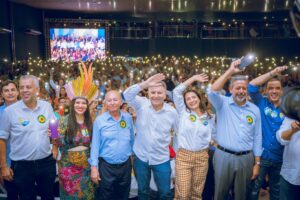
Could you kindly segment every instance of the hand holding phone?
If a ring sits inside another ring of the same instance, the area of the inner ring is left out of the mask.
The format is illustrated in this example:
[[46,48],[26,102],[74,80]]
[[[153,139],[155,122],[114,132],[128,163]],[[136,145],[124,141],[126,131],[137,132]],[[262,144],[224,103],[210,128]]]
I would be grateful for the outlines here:
[[255,58],[255,56],[251,54],[250,54],[248,55],[247,55],[241,58],[241,61],[239,65],[239,69],[241,70],[245,70],[245,68],[254,62]]

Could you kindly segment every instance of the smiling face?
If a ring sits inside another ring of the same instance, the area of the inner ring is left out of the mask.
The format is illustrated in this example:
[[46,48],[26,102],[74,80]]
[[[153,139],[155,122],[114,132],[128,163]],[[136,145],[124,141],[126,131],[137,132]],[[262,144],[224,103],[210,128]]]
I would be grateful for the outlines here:
[[234,100],[238,105],[242,105],[246,103],[247,95],[247,81],[243,80],[235,80],[231,86],[230,91]]
[[158,85],[158,86],[149,87],[148,92],[148,96],[150,100],[153,107],[159,107],[163,105],[164,101],[166,98],[166,90],[162,85]]
[[119,92],[113,90],[111,91],[110,91],[106,94],[105,99],[105,103],[107,108],[109,112],[114,112],[119,111],[122,104],[122,100]]
[[9,103],[17,101],[18,93],[19,95],[16,85],[14,83],[10,83],[2,87],[2,96],[7,104],[8,103]]
[[87,105],[87,100],[86,100],[82,98],[77,98],[74,103],[74,110],[77,115],[84,115],[85,111],[86,112],[88,104]]
[[35,84],[33,79],[29,78],[25,78],[27,79],[20,79],[19,84],[20,95],[25,104],[32,103],[36,101],[36,98],[39,91],[39,87]]
[[276,105],[278,105],[280,101],[280,99],[283,93],[283,91],[281,83],[279,80],[270,80],[267,84],[266,91],[265,91],[268,98],[270,102],[271,102]]
[[200,100],[198,96],[195,92],[192,91],[185,93],[185,97],[184,95],[186,105],[188,109],[192,110],[190,111],[194,111],[198,109],[199,109],[200,105]]

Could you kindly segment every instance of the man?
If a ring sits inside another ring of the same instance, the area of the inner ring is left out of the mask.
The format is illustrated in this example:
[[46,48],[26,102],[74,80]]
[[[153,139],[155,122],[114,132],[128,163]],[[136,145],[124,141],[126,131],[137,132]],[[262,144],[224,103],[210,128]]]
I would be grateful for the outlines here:
[[[223,200],[228,194],[229,190],[233,185],[234,195],[235,199],[242,200],[246,199],[250,184],[251,179],[255,179],[259,173],[260,157],[262,150],[261,119],[259,109],[253,104],[247,100],[247,78],[244,76],[235,76],[231,78],[230,87],[231,97],[226,97],[217,92],[222,89],[224,85],[231,76],[242,71],[239,69],[240,59],[231,63],[230,67],[222,76],[218,78],[208,91],[208,98],[216,110],[218,122],[217,123],[217,134],[216,136],[217,148],[214,155],[213,161],[215,173],[215,190],[214,199],[219,200]],[[255,161],[254,162],[253,153],[255,157]]]
[[107,93],[105,97],[106,106],[108,111],[97,117],[94,123],[91,150],[91,156],[89,160],[91,167],[91,178],[94,183],[99,184],[96,193],[96,199],[111,200],[128,200],[131,182],[131,176],[132,166],[130,157],[132,154],[132,149],[134,137],[132,117],[119,109],[122,104],[121,96],[119,92],[112,90]]
[[[260,167],[260,173],[258,177],[254,182],[251,194],[251,200],[257,200],[259,196],[260,189],[267,175],[269,176],[270,196],[270,200],[278,200],[279,196],[280,184],[279,186],[280,178],[280,171],[282,163],[283,147],[276,139],[276,132],[280,127],[284,119],[284,115],[282,113],[280,109],[280,100],[283,93],[283,89],[280,79],[273,77],[279,74],[286,69],[285,65],[284,67],[278,67],[273,70],[258,77],[254,79],[249,83],[248,88],[249,94],[255,104],[259,107],[261,115],[262,123],[262,140],[263,152],[261,156]],[[266,87],[264,93],[266,96],[264,97],[259,91],[259,86],[262,86],[266,83]]]
[[[178,116],[176,110],[164,101],[166,97],[166,85],[162,80],[166,77],[162,74],[157,74],[152,76],[145,81],[130,87],[124,92],[124,96],[129,105],[135,109],[137,117],[135,125],[136,125],[136,136],[133,150],[135,155],[134,160],[134,170],[138,185],[138,196],[140,200],[148,200],[150,196],[150,189],[149,185],[151,176],[151,168],[154,175],[154,179],[157,186],[158,187],[159,199],[168,200],[172,198],[170,187],[171,171],[169,150],[168,146],[171,141],[171,129],[176,130],[176,125]],[[144,89],[148,89],[148,96],[149,98],[137,96],[138,93]]]
[[283,162],[280,174],[281,175],[280,182],[280,200],[294,200],[299,199],[300,193],[300,155],[299,151],[300,141],[300,122],[291,119],[286,116],[281,126],[276,135],[278,140],[284,147]]
[[[1,93],[4,100],[4,104],[1,106],[0,107],[0,118],[1,120],[1,115],[6,107],[7,107],[11,105],[17,101],[18,95],[17,84],[14,82],[10,80],[6,80],[8,81],[4,81],[1,86]],[[14,181],[8,181],[4,180],[4,185],[6,189],[7,193],[7,200],[14,200],[18,199],[18,194]],[[6,158],[8,167],[10,168],[11,164],[11,162],[9,158],[10,148],[10,146],[9,139],[6,143]],[[1,176],[0,179],[2,178]]]
[[[55,178],[55,161],[52,157],[50,147],[50,141],[48,135],[49,120],[55,118],[53,110],[51,106],[48,102],[37,100],[37,94],[39,91],[39,80],[34,76],[30,75],[20,76],[19,87],[21,100],[6,108],[1,118],[6,123],[1,123],[0,130],[0,151],[1,173],[5,180],[9,181],[14,180],[20,195],[20,200],[29,200],[36,199],[35,185],[36,183],[42,199],[54,199],[53,190],[53,185]],[[11,161],[11,168],[8,167],[6,161],[6,140],[10,139],[11,151],[10,155]]]

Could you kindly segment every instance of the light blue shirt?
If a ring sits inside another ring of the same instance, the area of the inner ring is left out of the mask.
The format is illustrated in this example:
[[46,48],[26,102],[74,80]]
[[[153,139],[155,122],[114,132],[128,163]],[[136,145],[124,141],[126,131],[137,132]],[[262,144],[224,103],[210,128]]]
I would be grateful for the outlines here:
[[289,141],[285,140],[281,137],[283,132],[287,130],[291,129],[291,124],[294,120],[291,119],[287,117],[286,116],[280,128],[277,132],[276,134],[278,142],[279,142],[284,146],[283,161],[281,171],[280,173],[283,178],[291,184],[300,186],[300,155],[299,151],[300,147],[300,131],[295,132]]
[[10,156],[11,160],[17,161],[24,160],[35,160],[45,158],[51,154],[50,144],[50,140],[48,136],[48,129],[50,120],[55,118],[53,110],[51,106],[47,101],[37,100],[37,106],[32,110],[27,107],[22,100],[21,100],[11,105],[5,109],[1,118],[2,122],[0,126],[0,138],[5,140],[10,139],[10,145],[11,149]]
[[92,143],[91,148],[91,155],[89,159],[90,165],[98,167],[98,158],[101,157],[107,162],[111,164],[117,164],[124,163],[132,154],[132,148],[134,140],[133,123],[131,115],[127,113],[120,111],[120,117],[117,121],[112,117],[108,111],[107,111],[95,119],[93,127]]
[[136,135],[133,150],[135,154],[139,159],[152,165],[157,165],[165,162],[170,160],[169,149],[169,145],[171,141],[171,130],[177,131],[178,121],[178,115],[175,109],[168,104],[164,102],[162,109],[156,111],[153,107],[149,99],[136,95],[143,89],[137,84],[130,87],[125,90],[124,95],[126,102],[136,110],[137,119],[135,123],[136,129]]
[[[11,165],[11,161],[9,157],[10,149],[10,143],[8,139],[6,142],[6,160],[7,166],[10,166]],[[1,106],[0,107],[0,121],[3,122],[3,120],[1,120],[1,116],[4,111],[5,108],[7,107],[5,103]]]
[[210,101],[216,110],[217,116],[217,132],[216,139],[217,143],[227,149],[237,152],[252,150],[255,156],[261,156],[262,152],[262,140],[261,117],[260,112],[257,106],[252,103],[248,101],[243,105],[241,107],[234,102],[233,97],[227,97],[213,91],[212,92],[210,88],[206,91],[208,92],[208,97]]

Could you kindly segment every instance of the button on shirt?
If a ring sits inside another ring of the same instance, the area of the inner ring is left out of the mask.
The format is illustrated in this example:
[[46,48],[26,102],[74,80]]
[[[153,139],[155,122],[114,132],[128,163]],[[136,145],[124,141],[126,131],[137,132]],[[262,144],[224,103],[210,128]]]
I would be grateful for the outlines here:
[[95,119],[93,127],[92,143],[91,148],[91,156],[89,160],[90,165],[98,167],[98,158],[101,157],[107,162],[111,164],[120,164],[125,162],[132,154],[132,150],[134,138],[133,125],[132,117],[127,113],[120,111],[120,117],[117,121],[112,117],[108,111],[107,111]]
[[137,116],[136,124],[136,135],[133,150],[137,157],[144,162],[148,162],[150,166],[151,165],[157,165],[165,162],[170,160],[169,149],[168,147],[172,138],[170,133],[172,129],[176,132],[177,128],[178,115],[175,109],[169,105],[165,103],[164,104],[161,110],[157,111],[154,109],[149,99],[142,97],[136,95],[141,91],[141,87],[137,84],[130,87],[124,92],[124,96],[129,105],[135,108]]
[[210,88],[206,91],[208,92],[208,97],[210,101],[216,110],[217,116],[217,132],[216,139],[217,143],[227,149],[237,152],[252,150],[255,156],[261,156],[262,150],[262,140],[261,119],[260,112],[258,108],[252,103],[247,101],[243,106],[239,106],[234,102],[233,97],[226,97],[213,91],[212,92]]
[[45,158],[51,154],[50,145],[50,140],[48,136],[48,129],[50,120],[55,118],[53,110],[51,106],[48,102],[39,100],[37,102],[37,106],[32,110],[27,107],[22,100],[11,105],[5,109],[1,118],[2,122],[0,126],[0,138],[5,140],[10,139],[11,150],[10,155],[11,160],[17,161],[24,160],[35,160]]
[[290,141],[285,140],[281,137],[283,133],[287,130],[291,129],[291,124],[294,120],[291,119],[287,117],[286,116],[280,128],[276,133],[277,139],[284,146],[283,161],[281,171],[280,173],[283,178],[291,184],[300,186],[300,155],[299,151],[300,143],[300,131],[297,131],[297,132],[293,134]]
[[195,112],[189,112],[186,107],[184,101],[183,93],[186,88],[186,86],[182,84],[178,85],[173,91],[173,97],[175,105],[179,115],[179,124],[177,137],[178,149],[182,148],[191,151],[199,151],[205,149],[209,147],[209,142],[211,141],[212,135],[213,130],[215,130],[215,120],[214,116],[209,117],[206,113],[199,117]]
[[283,148],[283,146],[277,141],[276,136],[276,132],[280,127],[285,117],[284,116],[279,107],[276,108],[268,99],[268,98],[262,96],[259,92],[259,87],[249,84],[248,87],[248,91],[250,96],[256,105],[259,107],[261,115],[262,123],[262,140],[263,152],[261,158],[275,162],[282,162]]

